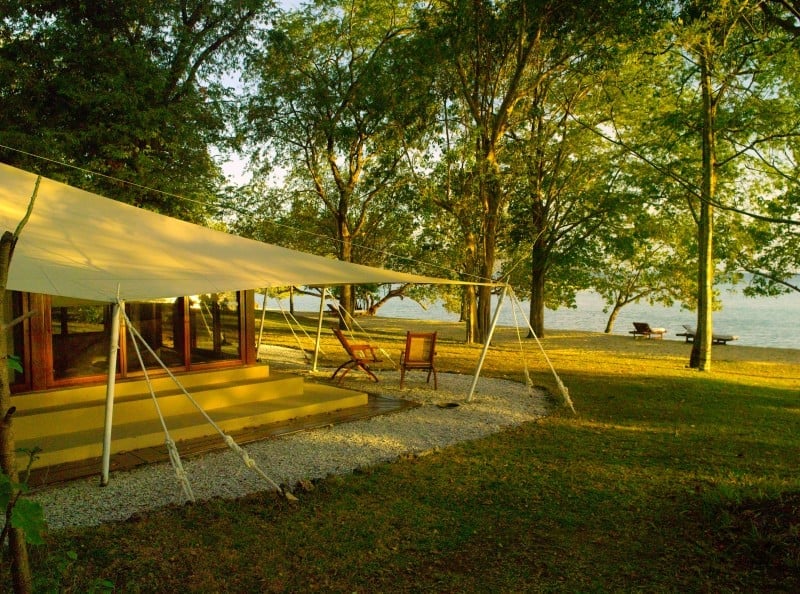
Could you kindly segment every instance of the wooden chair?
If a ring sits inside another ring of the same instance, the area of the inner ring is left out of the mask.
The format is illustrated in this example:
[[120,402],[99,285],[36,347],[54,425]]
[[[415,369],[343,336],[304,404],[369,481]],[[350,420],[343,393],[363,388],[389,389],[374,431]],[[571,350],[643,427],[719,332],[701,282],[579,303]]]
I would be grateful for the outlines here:
[[355,344],[350,342],[345,335],[340,329],[332,329],[334,333],[350,358],[336,369],[330,379],[335,379],[340,370],[342,373],[338,380],[340,382],[351,369],[359,369],[366,373],[375,383],[379,381],[377,377],[369,367],[369,362],[382,362],[377,356],[375,347],[366,343]]
[[403,387],[405,374],[407,370],[427,370],[428,374],[426,382],[430,382],[431,374],[433,374],[434,382],[434,389],[438,389],[437,376],[434,359],[436,354],[435,347],[437,336],[436,332],[431,333],[407,332],[405,350],[401,353],[400,370],[401,374],[400,383],[400,387]]
[[638,336],[642,336],[649,338],[663,339],[663,337],[666,332],[666,328],[651,328],[648,323],[637,322],[633,322],[634,330],[629,332],[636,338]]

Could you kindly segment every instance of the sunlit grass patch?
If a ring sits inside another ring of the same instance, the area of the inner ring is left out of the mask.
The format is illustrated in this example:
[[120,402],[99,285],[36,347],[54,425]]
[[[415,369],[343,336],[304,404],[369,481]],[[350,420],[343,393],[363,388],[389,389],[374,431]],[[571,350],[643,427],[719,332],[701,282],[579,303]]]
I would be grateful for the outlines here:
[[[555,332],[541,340],[552,363],[571,394],[578,414],[557,407],[550,416],[482,439],[315,482],[295,506],[264,493],[233,501],[217,500],[150,513],[123,523],[51,535],[46,546],[34,550],[34,569],[43,591],[84,592],[106,578],[120,591],[264,591],[460,591],[797,591],[798,537],[800,362],[789,350],[751,349],[731,345],[714,349],[725,356],[708,374],[686,369],[690,348],[676,341],[647,341],[589,333]],[[487,357],[485,374],[524,381],[526,363],[533,382],[556,393],[552,373],[534,342],[526,341],[522,357],[515,332],[502,330]],[[481,347],[460,344],[463,327],[428,322],[441,331],[440,370],[471,374]],[[388,349],[400,344],[409,321],[366,320]],[[294,340],[283,325],[271,320],[268,340],[291,347]],[[334,337],[327,331],[325,363],[339,361]]]

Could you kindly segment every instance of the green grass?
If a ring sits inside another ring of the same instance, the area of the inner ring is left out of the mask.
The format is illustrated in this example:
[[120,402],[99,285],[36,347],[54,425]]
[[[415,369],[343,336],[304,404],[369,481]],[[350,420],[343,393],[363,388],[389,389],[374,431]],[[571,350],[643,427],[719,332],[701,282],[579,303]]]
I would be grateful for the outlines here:
[[[217,500],[163,510],[117,524],[50,535],[45,546],[32,549],[37,588],[42,591],[81,592],[101,589],[105,579],[120,592],[397,592],[408,592],[799,591],[800,583],[800,351],[715,346],[712,372],[700,373],[686,368],[690,344],[558,331],[543,340],[547,353],[569,390],[578,414],[560,409],[544,420],[419,458],[406,459],[315,483],[294,505],[264,493],[232,502]],[[525,358],[535,383],[556,389],[543,357],[526,343],[527,355],[521,356],[514,332],[503,331],[486,360],[486,374],[522,380]],[[440,329],[439,366],[441,370],[472,372],[479,348],[460,344],[458,325],[425,323]],[[364,322],[390,352],[398,351],[409,321],[376,319]],[[292,337],[278,325],[269,327],[269,341],[294,345]],[[336,347],[328,331],[326,363],[337,360]]]

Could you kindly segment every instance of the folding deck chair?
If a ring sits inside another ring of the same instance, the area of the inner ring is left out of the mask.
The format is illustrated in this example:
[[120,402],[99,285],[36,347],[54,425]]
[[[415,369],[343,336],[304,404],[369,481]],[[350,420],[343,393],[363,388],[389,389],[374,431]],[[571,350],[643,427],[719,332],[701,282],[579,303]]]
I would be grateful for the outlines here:
[[369,363],[382,362],[377,357],[376,348],[366,343],[351,343],[340,329],[332,329],[334,333],[350,358],[338,367],[331,377],[332,380],[341,372],[338,380],[340,383],[350,370],[357,368],[363,371],[375,382],[379,381],[377,377],[370,369]]

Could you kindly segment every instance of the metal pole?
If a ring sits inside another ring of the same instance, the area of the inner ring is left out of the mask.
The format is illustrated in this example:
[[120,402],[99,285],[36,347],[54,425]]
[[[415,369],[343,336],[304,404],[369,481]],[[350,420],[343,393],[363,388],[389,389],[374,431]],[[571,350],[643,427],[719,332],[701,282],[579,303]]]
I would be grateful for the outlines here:
[[327,287],[323,287],[321,292],[317,331],[312,369],[313,373],[317,371],[318,356],[320,348],[321,336],[323,321],[325,303],[325,299],[327,294]]
[[105,412],[104,437],[103,441],[101,486],[107,486],[109,479],[113,411],[116,373],[117,369],[117,356],[119,349],[120,323],[120,312],[125,303],[120,300],[113,307],[111,322],[111,329],[108,360],[108,373]]
[[483,349],[476,369],[471,387],[467,397],[466,401],[470,402],[474,394],[481,370],[487,353],[499,318],[499,314],[508,290],[508,285],[504,285],[491,323],[488,335],[485,340]]

